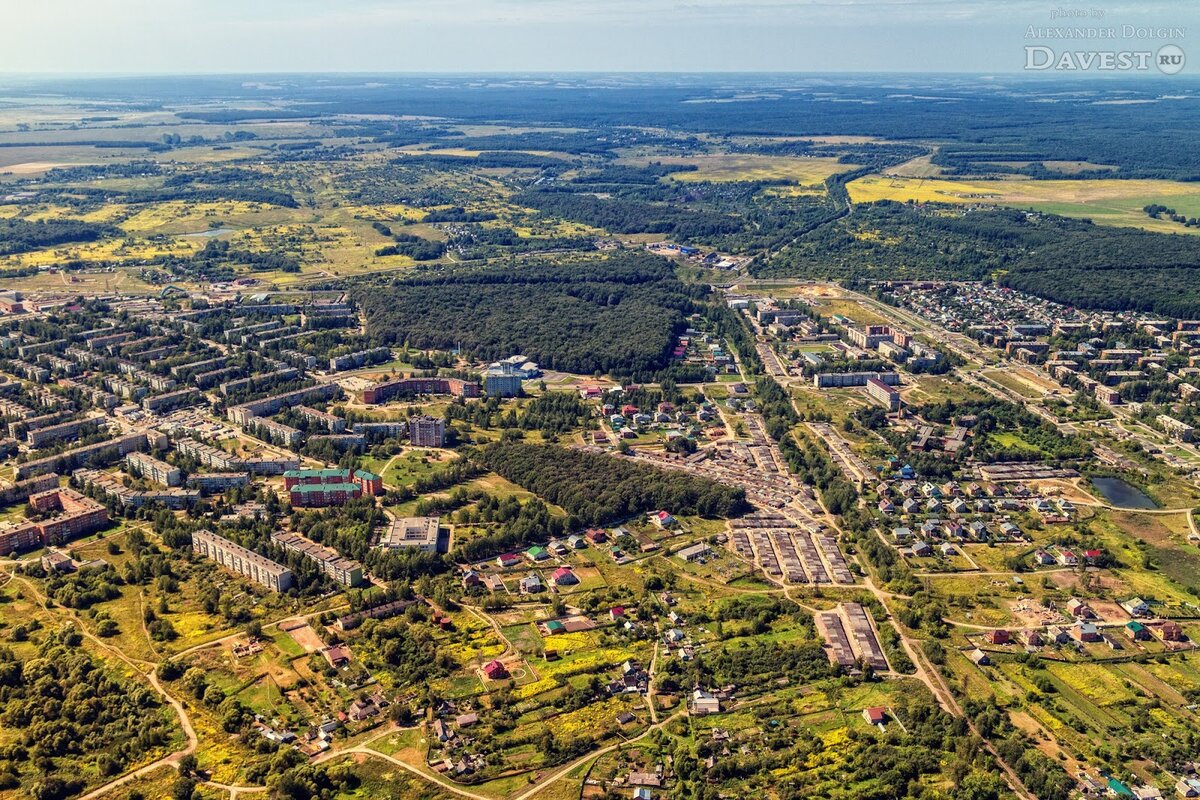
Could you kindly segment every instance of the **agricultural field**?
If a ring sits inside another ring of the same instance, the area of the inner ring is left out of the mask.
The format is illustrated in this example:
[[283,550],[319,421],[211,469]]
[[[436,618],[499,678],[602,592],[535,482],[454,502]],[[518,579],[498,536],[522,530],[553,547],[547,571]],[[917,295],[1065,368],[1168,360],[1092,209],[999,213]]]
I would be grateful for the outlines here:
[[868,203],[881,200],[928,202],[974,205],[1002,205],[1071,217],[1088,218],[1099,224],[1123,227],[1133,227],[1168,233],[1193,233],[1197,230],[1163,219],[1150,219],[1142,209],[1147,205],[1160,204],[1170,207],[1187,216],[1200,216],[1200,191],[1189,184],[1170,181],[1129,179],[1070,179],[1034,180],[1026,179],[964,180],[922,176],[895,175],[891,176],[867,176],[851,182],[848,187],[852,200],[857,203]]

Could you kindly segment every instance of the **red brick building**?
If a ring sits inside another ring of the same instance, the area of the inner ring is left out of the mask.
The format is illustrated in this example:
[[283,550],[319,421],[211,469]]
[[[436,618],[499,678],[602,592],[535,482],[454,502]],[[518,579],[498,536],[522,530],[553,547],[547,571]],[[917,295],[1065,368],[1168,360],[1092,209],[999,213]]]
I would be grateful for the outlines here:
[[451,395],[456,397],[473,398],[481,396],[480,385],[476,382],[450,378],[429,378],[407,377],[379,384],[364,391],[363,402],[368,405],[384,403],[393,398],[420,395]]
[[10,529],[0,532],[0,555],[6,555],[15,551],[59,544],[102,528],[108,524],[109,519],[106,507],[70,488],[58,488],[34,494],[29,497],[29,504],[36,512],[52,515],[44,519],[29,521]]

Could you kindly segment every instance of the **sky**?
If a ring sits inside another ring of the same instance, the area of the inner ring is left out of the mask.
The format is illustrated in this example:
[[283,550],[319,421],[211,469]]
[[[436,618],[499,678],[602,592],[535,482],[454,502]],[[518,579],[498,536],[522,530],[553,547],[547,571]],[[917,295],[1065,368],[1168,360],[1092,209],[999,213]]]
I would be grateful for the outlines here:
[[[1097,49],[1157,49],[1169,41],[1187,51],[1191,37],[1200,38],[1200,3],[1195,0],[1085,0],[1059,3],[1024,0],[0,0],[0,73],[134,74],[158,73],[631,71],[972,72],[1019,72],[1025,67],[1027,45]],[[1031,29],[1065,25],[1116,28],[1116,42],[1054,41],[1028,37]],[[1167,40],[1126,39],[1124,26],[1167,29]],[[1199,47],[1186,71],[1200,71]],[[1064,12],[1085,14],[1085,18],[1064,18]]]

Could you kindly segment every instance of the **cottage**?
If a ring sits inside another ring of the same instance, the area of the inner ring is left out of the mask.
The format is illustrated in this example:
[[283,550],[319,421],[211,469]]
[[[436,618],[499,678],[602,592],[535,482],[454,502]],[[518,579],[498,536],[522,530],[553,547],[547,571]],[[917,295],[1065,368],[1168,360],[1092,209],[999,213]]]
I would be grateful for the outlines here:
[[1095,613],[1086,603],[1077,598],[1071,598],[1067,604],[1067,612],[1076,619],[1095,619]]
[[1168,620],[1163,623],[1160,629],[1160,635],[1164,641],[1178,642],[1183,640],[1183,634],[1182,627],[1175,621]]
[[882,707],[869,707],[863,709],[862,715],[870,725],[883,725],[886,721],[886,710]]
[[538,562],[546,560],[551,557],[549,551],[543,547],[534,545],[536,546],[531,547],[525,552],[525,556],[532,562]]
[[520,580],[519,587],[521,592],[525,594],[531,594],[541,592],[544,587],[540,578],[537,574],[531,574]]
[[497,560],[500,567],[505,568],[512,567],[520,563],[520,556],[512,553],[500,555]]
[[579,584],[579,579],[570,567],[563,566],[557,569],[552,575],[552,579],[555,585],[560,587]]
[[1150,631],[1141,623],[1136,621],[1132,621],[1126,624],[1125,629],[1127,636],[1135,641],[1146,641],[1151,639]]
[[994,645],[1005,645],[1011,643],[1010,633],[1005,629],[987,631],[984,635],[985,640]]
[[324,649],[323,654],[329,665],[335,669],[341,668],[349,664],[351,659],[349,648],[343,645],[338,645]]
[[1145,617],[1150,615],[1150,608],[1147,602],[1137,596],[1126,601],[1120,603],[1121,607],[1132,617],[1136,618],[1141,617]]
[[1091,623],[1081,622],[1075,626],[1073,630],[1076,638],[1081,642],[1099,642],[1101,637],[1099,630],[1096,625]]
[[649,515],[650,521],[659,527],[665,529],[675,526],[677,523],[676,519],[668,512],[664,510],[660,510]]
[[992,663],[990,658],[987,653],[977,648],[969,654],[970,660],[978,666],[984,666],[989,665]]
[[492,680],[500,680],[509,677],[509,673],[507,669],[499,660],[494,660],[484,665],[483,670],[486,676]]

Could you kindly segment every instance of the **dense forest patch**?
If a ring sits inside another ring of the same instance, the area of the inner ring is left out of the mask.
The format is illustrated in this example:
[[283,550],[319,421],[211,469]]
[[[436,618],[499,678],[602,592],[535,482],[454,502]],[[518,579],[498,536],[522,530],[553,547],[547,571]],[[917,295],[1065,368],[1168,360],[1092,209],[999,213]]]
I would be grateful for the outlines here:
[[458,347],[480,359],[492,359],[522,353],[546,368],[585,374],[614,371],[625,376],[644,375],[667,366],[675,335],[685,329],[684,317],[704,294],[702,289],[685,286],[675,278],[671,262],[641,253],[622,253],[562,263],[540,262],[523,265],[428,271],[389,284],[358,286],[353,295],[366,314],[368,334],[381,342],[444,350]]
[[564,509],[588,525],[613,523],[657,509],[666,509],[677,515],[699,515],[715,517],[736,516],[748,509],[743,490],[680,472],[672,472],[610,455],[573,450],[551,445],[539,445],[517,442],[499,442],[479,450],[476,458],[498,474]]
[[120,231],[110,226],[95,224],[72,219],[30,221],[22,219],[0,219],[0,256],[26,252],[41,248],[73,243],[94,242],[106,236],[119,235]]

